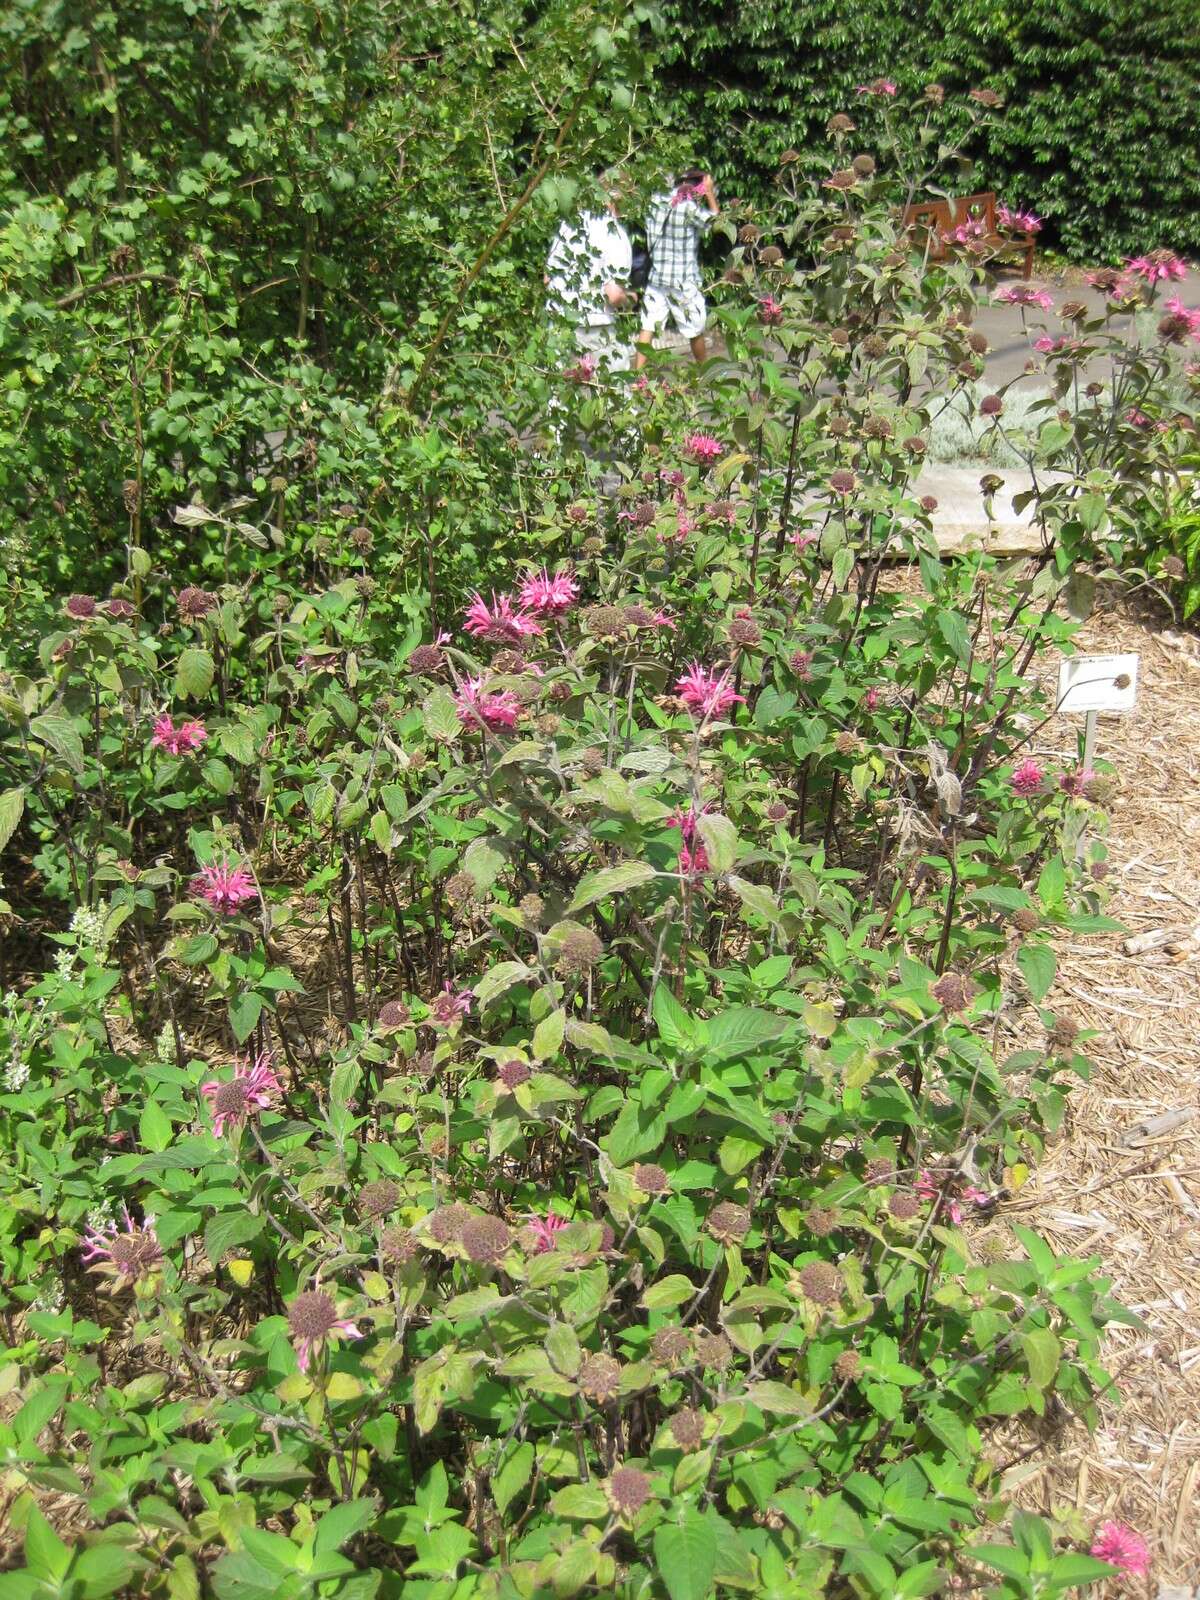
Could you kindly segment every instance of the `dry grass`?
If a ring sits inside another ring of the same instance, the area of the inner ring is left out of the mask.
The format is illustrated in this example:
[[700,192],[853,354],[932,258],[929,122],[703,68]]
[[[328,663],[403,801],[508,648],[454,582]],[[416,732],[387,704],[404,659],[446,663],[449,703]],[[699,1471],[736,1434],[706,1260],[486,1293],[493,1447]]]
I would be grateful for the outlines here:
[[[1150,1595],[1159,1583],[1200,1584],[1200,937],[1185,937],[1200,924],[1200,639],[1171,632],[1168,618],[1116,608],[1092,619],[1079,641],[1084,650],[1140,652],[1139,707],[1127,717],[1101,717],[1097,755],[1112,764],[1120,783],[1108,830],[1112,896],[1108,909],[1134,935],[1170,925],[1181,935],[1179,944],[1131,956],[1114,935],[1063,940],[1059,948],[1059,976],[1048,1003],[1098,1033],[1085,1049],[1095,1064],[1091,1083],[1072,1091],[1067,1127],[1007,1214],[1034,1227],[1064,1254],[1100,1254],[1117,1296],[1143,1320],[1143,1329],[1114,1326],[1107,1338],[1106,1359],[1120,1390],[1104,1403],[1102,1425],[1093,1439],[1081,1428],[1062,1437],[1058,1448],[1020,1468],[1021,1498],[1031,1506],[1073,1505],[1090,1518],[1114,1517],[1140,1529],[1155,1550]],[[1059,719],[1046,728],[1038,752],[1069,757],[1082,719]],[[1137,1124],[1179,1107],[1194,1113],[1157,1137],[1136,1137]]]

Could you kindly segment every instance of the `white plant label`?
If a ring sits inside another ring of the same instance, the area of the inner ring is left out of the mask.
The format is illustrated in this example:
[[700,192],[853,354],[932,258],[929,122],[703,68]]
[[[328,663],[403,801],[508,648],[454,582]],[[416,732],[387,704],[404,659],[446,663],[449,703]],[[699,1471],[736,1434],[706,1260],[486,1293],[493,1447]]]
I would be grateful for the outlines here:
[[1126,712],[1136,706],[1139,656],[1134,653],[1078,655],[1062,662],[1059,669],[1056,710],[1064,714],[1095,712]]

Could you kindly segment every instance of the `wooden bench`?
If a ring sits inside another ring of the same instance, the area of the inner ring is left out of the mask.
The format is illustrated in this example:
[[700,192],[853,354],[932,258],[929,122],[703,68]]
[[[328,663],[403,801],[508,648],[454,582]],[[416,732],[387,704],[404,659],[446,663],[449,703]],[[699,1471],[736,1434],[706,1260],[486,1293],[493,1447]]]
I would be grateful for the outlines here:
[[1036,239],[1034,233],[1004,234],[998,231],[996,224],[997,197],[994,192],[981,192],[956,199],[927,201],[909,206],[904,212],[903,225],[912,235],[917,247],[924,251],[928,260],[941,261],[965,246],[950,237],[958,228],[968,224],[979,224],[978,243],[987,247],[996,256],[1020,254],[1023,258],[1023,279],[1031,278]]

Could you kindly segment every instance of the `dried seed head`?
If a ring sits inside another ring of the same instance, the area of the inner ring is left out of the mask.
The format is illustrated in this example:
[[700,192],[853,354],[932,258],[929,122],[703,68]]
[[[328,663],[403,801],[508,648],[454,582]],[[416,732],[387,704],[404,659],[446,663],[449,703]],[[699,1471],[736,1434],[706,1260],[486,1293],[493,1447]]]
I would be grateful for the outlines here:
[[468,872],[462,871],[452,875],[446,882],[445,887],[446,897],[451,906],[462,909],[466,909],[478,902],[478,891],[474,880]]
[[625,615],[621,608],[614,605],[597,605],[587,608],[583,616],[584,625],[588,633],[597,639],[614,640],[623,636],[627,628]]
[[844,730],[835,737],[834,744],[837,753],[844,755],[853,755],[859,753],[862,747],[861,740],[852,731]]
[[406,1004],[401,1001],[392,1000],[385,1003],[381,1008],[377,1020],[377,1024],[382,1031],[393,1032],[405,1026],[410,1020],[411,1014]]
[[518,908],[528,924],[535,926],[539,924],[544,912],[544,903],[541,896],[534,893],[529,893],[522,897],[518,904]]
[[618,1393],[622,1369],[620,1363],[610,1355],[600,1352],[588,1356],[581,1365],[577,1379],[581,1392],[590,1399],[598,1403],[605,1403],[615,1398]]
[[373,537],[370,529],[363,525],[358,525],[350,530],[349,539],[355,550],[362,554],[369,554],[373,547]]
[[840,135],[855,131],[856,125],[849,116],[843,113],[838,113],[831,116],[826,123],[827,132],[833,135]]
[[433,1239],[444,1245],[460,1241],[466,1223],[472,1218],[473,1214],[468,1207],[458,1202],[453,1202],[434,1211],[429,1219],[429,1230]]
[[1100,805],[1110,805],[1115,799],[1119,791],[1118,781],[1114,774],[1096,774],[1084,784],[1084,795],[1088,800]]
[[819,1237],[826,1237],[838,1226],[838,1212],[832,1208],[814,1206],[809,1209],[805,1216],[805,1223],[811,1233]]
[[851,493],[857,485],[856,475],[848,469],[838,469],[831,474],[829,480],[830,487],[837,493],[844,495]]
[[945,88],[940,84],[934,83],[924,86],[923,95],[933,105],[940,106],[944,103],[945,95]]
[[761,229],[754,224],[746,223],[738,230],[737,239],[742,245],[756,243],[761,237]]
[[717,1371],[725,1371],[733,1359],[733,1347],[726,1337],[719,1333],[698,1333],[695,1343],[695,1354],[697,1361],[702,1367]]
[[853,168],[835,170],[825,182],[825,186],[836,190],[845,191],[855,186],[859,180],[858,175]]
[[380,1247],[383,1258],[393,1264],[402,1265],[415,1258],[419,1252],[418,1242],[408,1228],[393,1225],[384,1230],[380,1238]]
[[685,1452],[690,1452],[698,1448],[703,1443],[705,1420],[704,1414],[694,1408],[688,1407],[679,1411],[669,1420],[669,1431],[676,1445]]
[[602,554],[606,547],[604,538],[598,535],[592,535],[584,540],[581,548],[584,554],[591,556],[596,556]]
[[603,956],[604,947],[597,935],[589,929],[579,927],[569,929],[562,937],[555,958],[555,968],[561,975],[571,977],[582,977],[594,968]]
[[786,821],[790,815],[790,809],[784,802],[773,802],[767,807],[766,814],[767,818],[770,822],[778,824]]
[[866,437],[879,440],[891,439],[893,432],[892,425],[885,417],[873,415],[867,418],[864,424],[863,431]]
[[518,1059],[514,1059],[501,1063],[497,1068],[497,1076],[500,1082],[510,1091],[529,1081],[531,1074],[531,1069],[525,1062]]
[[830,330],[829,336],[830,342],[839,348],[844,348],[848,346],[850,342],[850,333],[846,328],[840,327],[836,327]]
[[845,1350],[838,1357],[834,1364],[834,1372],[839,1379],[844,1382],[853,1381],[858,1375],[862,1366],[860,1354],[853,1350]]
[[81,594],[71,594],[64,603],[64,609],[67,615],[75,620],[86,620],[95,616],[97,609],[97,602],[93,597]]
[[650,1346],[651,1355],[654,1361],[672,1370],[687,1364],[692,1354],[691,1340],[687,1331],[679,1327],[665,1327],[658,1330],[653,1336]]
[[761,630],[754,621],[743,618],[735,618],[729,625],[727,632],[731,643],[741,648],[749,648],[760,643],[762,638]]
[[581,752],[579,759],[581,767],[588,776],[595,776],[604,768],[604,753],[597,748],[589,747]]
[[840,1299],[843,1289],[843,1283],[840,1275],[830,1263],[819,1261],[808,1264],[799,1274],[799,1284],[805,1296],[816,1304],[826,1306],[834,1304]]
[[980,489],[984,495],[992,495],[1003,487],[1003,479],[995,473],[987,473],[980,478]]
[[647,1474],[634,1467],[618,1467],[609,1479],[607,1489],[609,1501],[615,1511],[622,1517],[633,1518],[651,1496],[651,1481]]
[[863,340],[861,348],[864,355],[871,359],[879,359],[886,355],[888,347],[886,341],[879,334],[870,334]]
[[767,246],[760,253],[759,259],[763,265],[768,267],[777,265],[783,261],[783,252],[777,246]]
[[869,1186],[889,1181],[894,1176],[895,1164],[889,1157],[874,1157],[868,1164],[865,1170],[864,1180]]
[[361,574],[355,580],[355,589],[360,599],[365,600],[372,598],[377,588],[376,580],[368,574]]
[[1053,1049],[1064,1053],[1073,1049],[1080,1029],[1078,1022],[1066,1015],[1055,1017],[1052,1027],[1048,1030],[1048,1043]]
[[1058,308],[1060,317],[1072,321],[1078,321],[1084,319],[1088,313],[1088,308],[1085,302],[1067,301]]
[[833,437],[846,437],[851,431],[851,424],[848,418],[841,416],[834,416],[829,421],[827,431]]
[[789,658],[789,667],[803,682],[811,679],[812,652],[808,650],[796,650]]
[[870,154],[863,153],[854,157],[851,164],[853,170],[858,177],[863,178],[872,176],[876,170],[876,162]]
[[490,1215],[472,1217],[462,1228],[461,1242],[470,1261],[482,1265],[493,1265],[500,1261],[509,1247],[512,1239],[511,1229],[500,1218]]
[[646,1195],[659,1195],[669,1191],[670,1186],[667,1174],[660,1165],[652,1163],[642,1164],[638,1163],[633,1170],[633,1180],[637,1187]]
[[900,1221],[910,1220],[920,1212],[921,1204],[917,1196],[909,1193],[896,1193],[889,1199],[887,1209],[893,1218]]
[[311,1290],[299,1294],[290,1305],[287,1316],[289,1329],[294,1337],[309,1340],[316,1340],[328,1334],[338,1320],[337,1310],[333,1297],[321,1290]]
[[911,435],[902,440],[903,446],[907,453],[915,457],[923,456],[928,448],[927,442],[919,436]]
[[1040,925],[1040,918],[1037,912],[1031,907],[1020,907],[1014,912],[1011,920],[1014,927],[1021,933],[1029,933],[1037,929]]
[[580,503],[575,503],[567,508],[566,514],[569,521],[577,525],[584,523],[587,519],[589,514],[587,507]]
[[706,1225],[712,1237],[722,1244],[732,1245],[744,1238],[750,1229],[751,1217],[748,1209],[731,1202],[721,1202],[713,1208],[706,1220]]
[[927,515],[933,513],[938,507],[938,502],[937,498],[931,495],[926,495],[921,498],[920,504],[921,508]]
[[1164,575],[1176,579],[1180,579],[1186,576],[1186,566],[1178,556],[1170,555],[1163,560],[1161,569]]
[[400,1202],[400,1192],[396,1183],[390,1179],[384,1178],[367,1182],[358,1195],[358,1208],[360,1215],[369,1220],[377,1220],[394,1212]]
[[191,621],[198,620],[209,614],[219,603],[216,595],[199,587],[189,585],[180,590],[176,598],[177,609],[181,618]]
[[991,89],[983,88],[969,90],[968,98],[986,108],[996,108],[1004,104],[1003,97]]
[[1099,882],[1103,881],[1109,874],[1110,866],[1106,861],[1098,861],[1091,864],[1089,868],[1089,874],[1094,881]]
[[959,1014],[967,1009],[979,992],[978,986],[969,976],[953,972],[947,972],[931,986],[931,993],[941,1006],[944,1011],[950,1014]]

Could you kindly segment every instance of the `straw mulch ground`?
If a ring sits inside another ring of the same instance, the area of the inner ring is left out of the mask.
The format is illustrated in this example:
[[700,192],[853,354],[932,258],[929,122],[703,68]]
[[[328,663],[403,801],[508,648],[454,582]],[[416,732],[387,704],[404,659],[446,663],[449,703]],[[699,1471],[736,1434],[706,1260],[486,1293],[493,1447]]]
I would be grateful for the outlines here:
[[[1059,977],[1047,1003],[1099,1035],[1085,1047],[1095,1066],[1090,1083],[1071,1092],[1069,1121],[1024,1190],[1003,1209],[1008,1218],[1030,1224],[1063,1254],[1100,1256],[1118,1298],[1142,1318],[1144,1329],[1113,1327],[1105,1354],[1118,1383],[1096,1437],[1077,1427],[1014,1471],[1021,1499],[1032,1508],[1075,1506],[1090,1520],[1112,1516],[1140,1530],[1153,1547],[1155,1564],[1143,1592],[1154,1597],[1162,1585],[1200,1585],[1200,638],[1172,630],[1168,616],[1118,607],[1092,618],[1079,641],[1084,650],[1140,652],[1139,701],[1134,714],[1101,717],[1097,755],[1111,764],[1121,784],[1108,823],[1112,897],[1107,909],[1134,936],[1164,927],[1176,931],[1171,943],[1140,954],[1126,954],[1121,936],[1066,938],[1059,945]],[[1083,718],[1062,718],[1039,735],[1038,754],[1072,755]],[[1191,1114],[1157,1136],[1137,1137],[1137,1124],[1177,1109]],[[1135,1582],[1121,1592],[1142,1593]]]

